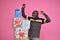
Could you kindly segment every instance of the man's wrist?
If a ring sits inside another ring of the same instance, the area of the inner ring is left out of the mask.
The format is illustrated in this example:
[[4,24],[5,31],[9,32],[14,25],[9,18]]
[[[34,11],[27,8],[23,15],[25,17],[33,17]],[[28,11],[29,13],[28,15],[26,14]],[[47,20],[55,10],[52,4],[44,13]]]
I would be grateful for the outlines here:
[[25,9],[23,6],[22,9]]

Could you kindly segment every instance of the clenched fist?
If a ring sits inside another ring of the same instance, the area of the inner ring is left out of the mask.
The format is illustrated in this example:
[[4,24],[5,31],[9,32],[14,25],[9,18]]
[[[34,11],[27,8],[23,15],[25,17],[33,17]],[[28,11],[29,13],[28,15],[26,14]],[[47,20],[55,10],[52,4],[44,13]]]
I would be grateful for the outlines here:
[[25,8],[26,4],[24,4],[23,3],[22,8]]
[[40,11],[42,15],[43,14],[46,13],[44,11]]

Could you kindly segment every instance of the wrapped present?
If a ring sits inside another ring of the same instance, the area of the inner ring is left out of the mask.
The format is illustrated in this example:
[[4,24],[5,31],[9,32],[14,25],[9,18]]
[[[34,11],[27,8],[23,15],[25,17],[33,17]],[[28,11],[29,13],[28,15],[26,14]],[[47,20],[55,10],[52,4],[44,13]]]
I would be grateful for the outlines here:
[[18,28],[18,26],[21,26],[21,21],[18,19],[15,20],[15,24]]
[[13,23],[14,27],[20,27],[21,25],[21,19],[19,18],[14,18],[14,19]]
[[15,9],[15,16],[16,18],[20,18],[21,16],[20,10],[19,9]]
[[20,38],[19,32],[21,31],[19,27],[17,27],[14,29],[15,33],[15,38]]
[[23,30],[29,30],[30,28],[30,21],[25,19],[26,20],[22,20],[22,21],[21,24],[22,22],[21,26]]

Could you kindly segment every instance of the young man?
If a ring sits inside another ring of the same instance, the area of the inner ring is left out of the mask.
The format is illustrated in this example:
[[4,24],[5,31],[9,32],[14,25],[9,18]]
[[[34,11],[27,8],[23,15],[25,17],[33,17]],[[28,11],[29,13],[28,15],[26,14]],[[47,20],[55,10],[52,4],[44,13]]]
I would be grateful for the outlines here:
[[38,17],[39,13],[37,10],[33,11],[32,13],[32,17],[30,17],[24,14],[26,13],[24,11],[26,4],[23,4],[22,7],[22,11],[21,9],[22,12],[22,16],[27,19],[31,21],[30,24],[30,29],[28,33],[28,35],[30,39],[31,40],[39,40],[39,38],[41,27],[42,24],[49,23],[51,21],[49,17],[47,16],[49,15],[45,15],[47,14],[42,11],[41,10],[41,14],[45,16],[46,19],[40,18]]

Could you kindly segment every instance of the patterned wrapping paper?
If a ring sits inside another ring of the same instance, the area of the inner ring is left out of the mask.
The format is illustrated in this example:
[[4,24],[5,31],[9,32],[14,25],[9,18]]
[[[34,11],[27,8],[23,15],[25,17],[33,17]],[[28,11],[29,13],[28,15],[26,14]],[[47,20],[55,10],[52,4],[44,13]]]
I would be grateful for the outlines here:
[[21,19],[19,18],[14,18],[14,19],[13,23],[14,27],[20,27],[21,25]]
[[24,20],[23,19],[21,23],[22,23],[21,27],[22,26],[24,30],[26,30],[30,29],[30,21],[25,19]]
[[21,31],[20,26],[21,28],[21,19],[19,18],[14,18],[14,21],[13,22],[15,34],[14,35],[15,38],[20,38],[19,32]]
[[[26,20],[22,20],[19,18],[14,18],[13,25],[14,23],[14,27],[15,35],[15,39],[24,38],[28,39],[28,33],[30,26],[30,21],[25,19]],[[25,34],[23,36],[19,36],[23,34],[20,33],[23,32]],[[15,25],[18,24],[20,26]],[[16,21],[17,19],[17,23]]]

